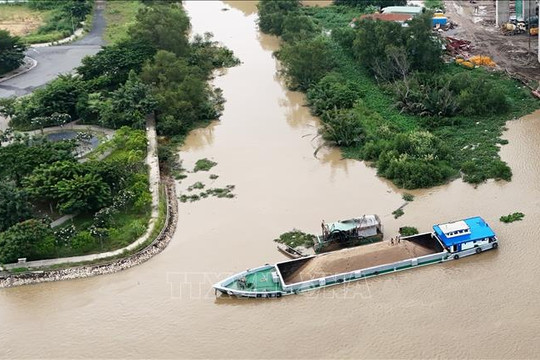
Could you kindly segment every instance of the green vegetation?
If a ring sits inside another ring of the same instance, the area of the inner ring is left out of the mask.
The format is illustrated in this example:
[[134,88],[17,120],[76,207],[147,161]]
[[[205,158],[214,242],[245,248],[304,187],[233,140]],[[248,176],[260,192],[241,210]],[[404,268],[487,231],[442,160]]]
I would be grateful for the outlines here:
[[413,195],[409,193],[404,193],[402,196],[403,200],[407,201],[408,202],[412,202],[414,199],[414,195]]
[[285,244],[293,248],[301,246],[308,248],[313,246],[315,242],[316,236],[312,234],[305,233],[295,229],[280,235],[279,237],[273,241],[280,243]]
[[104,15],[107,24],[105,29],[104,38],[107,44],[115,44],[129,38],[129,30],[133,25],[138,11],[142,8],[143,4],[138,1],[108,0]]
[[[83,123],[100,125],[118,129],[112,141],[101,145],[83,162],[78,162],[74,155],[77,140],[52,143],[41,137],[20,136],[9,131],[1,134],[0,142],[12,141],[9,145],[0,147],[0,184],[0,200],[5,199],[0,206],[0,262],[10,262],[25,256],[29,260],[94,253],[124,247],[145,232],[149,220],[151,199],[147,169],[143,161],[146,155],[147,140],[143,130],[148,114],[155,114],[158,132],[176,138],[161,138],[158,149],[162,170],[181,173],[174,149],[189,130],[218,117],[224,105],[220,90],[211,88],[208,81],[214,68],[236,65],[238,61],[229,50],[221,47],[207,34],[188,39],[189,19],[178,2],[144,1],[139,7],[134,24],[129,27],[128,36],[121,36],[94,56],[86,57],[74,75],[61,76],[44,87],[23,98],[0,100],[0,113],[11,118],[11,126],[21,130],[40,129],[78,119]],[[68,10],[73,18],[81,19],[86,16],[87,0],[52,1],[40,2],[33,0],[28,6],[50,9],[54,15]],[[224,188],[209,189],[196,196],[234,197],[232,185]],[[72,221],[51,230],[49,217],[56,218],[63,214],[76,214]],[[109,154],[103,161],[96,160],[97,154]],[[200,166],[211,168],[215,163],[204,163]],[[64,23],[57,17],[58,29]],[[199,184],[193,189],[202,190]]]
[[392,215],[393,213],[395,219],[396,219],[402,216],[403,214],[404,216],[404,212],[402,208],[401,207],[397,209],[392,212]]
[[424,2],[424,6],[429,9],[438,10],[444,10],[444,1],[442,0],[425,0]]
[[520,212],[515,212],[513,213],[505,216],[501,216],[500,219],[500,221],[506,223],[510,223],[516,221],[521,221],[525,216],[526,215]]
[[9,32],[5,30],[0,30],[0,75],[11,71],[18,68],[19,66],[23,64],[24,58],[24,53],[27,47],[23,45],[19,37],[15,36],[11,36]]
[[[75,140],[52,143],[40,137],[16,139],[10,144],[0,148],[0,160],[5,163],[0,174],[1,183],[0,190],[0,249],[0,262],[6,263],[13,262],[20,257],[25,257],[29,260],[86,254],[115,249],[128,245],[145,231],[149,219],[151,199],[147,171],[144,161],[146,154],[146,137],[144,132],[125,127],[117,131],[109,146],[112,152],[104,161],[89,160],[83,163],[77,162],[73,154],[76,145]],[[57,217],[61,214],[75,214],[76,218],[57,229],[51,229],[49,217]]]
[[515,81],[504,74],[479,68],[471,71],[442,61],[442,41],[431,28],[431,12],[418,16],[406,28],[394,23],[369,20],[356,21],[354,29],[349,25],[352,19],[372,9],[362,7],[368,3],[349,1],[339,2],[349,6],[303,7],[296,1],[281,2],[279,6],[271,0],[264,0],[259,3],[260,26],[263,31],[282,36],[284,43],[276,54],[283,66],[282,72],[290,88],[307,92],[307,102],[314,114],[320,116],[322,122],[320,133],[327,142],[341,147],[345,157],[370,161],[378,170],[378,174],[391,180],[398,186],[413,189],[442,184],[461,175],[466,182],[479,183],[491,178],[511,180],[511,170],[498,156],[501,134],[506,120],[532,112],[539,107],[538,102]]
[[205,158],[197,160],[193,171],[195,172],[202,171],[208,171],[212,168],[217,165],[217,163],[208,159]]
[[188,191],[199,190],[204,188],[206,186],[201,182],[197,182],[187,188]]
[[399,230],[401,236],[410,236],[415,235],[419,233],[417,229],[418,228],[406,226],[405,227],[401,227]]
[[[233,198],[236,196],[232,192],[236,186],[233,185],[228,185],[224,188],[211,188],[200,192],[196,194],[186,195],[184,194],[179,197],[180,201],[184,203],[189,201],[190,202],[194,202],[202,199],[211,196],[219,198]],[[196,189],[201,190],[206,186],[199,182],[198,182],[191,186],[187,188],[188,191],[192,191]]]
[[191,44],[188,39],[189,19],[178,3],[152,2],[148,7],[141,4],[134,23],[129,28],[129,36],[120,38],[94,56],[86,57],[75,75],[62,76],[24,99],[9,99],[0,101],[0,113],[11,117],[13,127],[23,130],[38,129],[46,126],[59,125],[71,120],[80,119],[82,123],[95,124],[115,128],[128,126],[139,129],[144,128],[146,115],[153,112],[156,116],[158,134],[173,136],[184,136],[189,130],[220,117],[224,102],[220,89],[212,89],[208,83],[214,68],[235,65],[238,61],[229,50],[221,47],[213,40],[211,34],[195,36]]
[[36,32],[28,35],[22,39],[27,43],[42,43],[55,41],[68,37],[74,33],[76,29],[80,27],[82,22],[86,19],[87,15],[92,11],[92,2],[89,0],[52,0],[48,1],[36,0],[30,0],[27,5],[31,9],[42,11],[47,11],[44,24],[38,28]]

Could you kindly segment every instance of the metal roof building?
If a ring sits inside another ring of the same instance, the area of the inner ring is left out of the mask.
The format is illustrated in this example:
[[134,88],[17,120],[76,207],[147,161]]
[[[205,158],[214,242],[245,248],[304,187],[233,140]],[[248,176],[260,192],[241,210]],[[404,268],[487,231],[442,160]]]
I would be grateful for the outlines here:
[[474,217],[451,223],[434,225],[433,228],[437,236],[447,247],[473,241],[483,240],[487,238],[491,238],[496,235],[486,222],[480,217]]
[[401,14],[418,15],[422,13],[423,11],[423,7],[415,6],[390,6],[382,9],[382,13],[387,14]]

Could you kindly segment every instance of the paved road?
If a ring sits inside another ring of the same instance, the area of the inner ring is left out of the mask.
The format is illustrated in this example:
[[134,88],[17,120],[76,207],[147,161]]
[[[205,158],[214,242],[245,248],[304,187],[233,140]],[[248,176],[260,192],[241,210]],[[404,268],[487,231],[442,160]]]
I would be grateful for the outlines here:
[[94,16],[93,28],[84,38],[67,45],[35,48],[31,48],[27,51],[27,55],[38,61],[38,65],[30,71],[7,81],[0,83],[0,97],[20,96],[25,95],[42,86],[55,78],[60,74],[70,73],[75,68],[80,65],[81,61],[85,56],[97,53],[104,44],[102,37],[105,27],[105,20],[103,14],[105,3],[103,0],[98,0]]

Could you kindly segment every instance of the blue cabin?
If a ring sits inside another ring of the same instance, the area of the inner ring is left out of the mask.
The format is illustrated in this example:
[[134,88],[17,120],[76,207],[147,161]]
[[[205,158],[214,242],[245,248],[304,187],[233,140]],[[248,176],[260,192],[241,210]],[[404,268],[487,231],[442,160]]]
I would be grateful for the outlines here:
[[482,217],[472,217],[471,218],[444,224],[434,225],[433,228],[436,235],[448,251],[453,253],[466,250],[497,241],[495,234]]

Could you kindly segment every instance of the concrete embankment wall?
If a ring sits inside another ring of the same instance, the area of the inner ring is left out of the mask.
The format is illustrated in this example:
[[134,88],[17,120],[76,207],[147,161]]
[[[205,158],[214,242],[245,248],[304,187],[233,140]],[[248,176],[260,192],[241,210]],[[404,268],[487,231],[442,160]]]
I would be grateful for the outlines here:
[[18,274],[7,273],[0,274],[0,288],[63,280],[91,277],[93,276],[113,273],[133,267],[142,263],[164,250],[171,240],[175,230],[178,219],[177,204],[176,196],[174,188],[174,182],[170,181],[166,185],[167,201],[167,214],[164,226],[155,240],[149,245],[143,249],[129,256],[102,264],[96,265],[88,265],[58,270],[35,271]]

